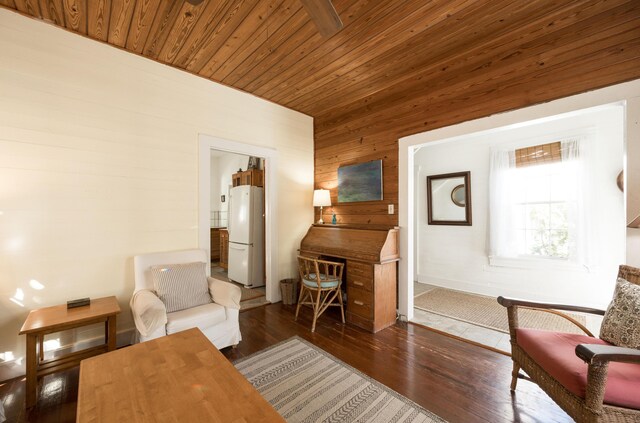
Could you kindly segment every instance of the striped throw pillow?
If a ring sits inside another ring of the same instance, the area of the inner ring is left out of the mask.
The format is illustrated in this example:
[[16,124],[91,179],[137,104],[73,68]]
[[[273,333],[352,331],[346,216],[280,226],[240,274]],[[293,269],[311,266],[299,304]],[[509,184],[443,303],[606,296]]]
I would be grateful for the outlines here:
[[213,302],[209,292],[205,268],[206,263],[202,262],[165,265],[152,266],[150,269],[155,292],[165,305],[167,313],[195,307],[201,305]]

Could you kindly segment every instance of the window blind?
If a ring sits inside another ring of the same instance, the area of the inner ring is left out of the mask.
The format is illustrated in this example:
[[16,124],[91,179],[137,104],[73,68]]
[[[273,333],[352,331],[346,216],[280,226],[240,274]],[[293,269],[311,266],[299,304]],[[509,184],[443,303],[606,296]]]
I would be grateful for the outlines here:
[[551,143],[521,148],[515,150],[516,167],[522,167],[560,162],[562,158],[561,149],[561,141]]

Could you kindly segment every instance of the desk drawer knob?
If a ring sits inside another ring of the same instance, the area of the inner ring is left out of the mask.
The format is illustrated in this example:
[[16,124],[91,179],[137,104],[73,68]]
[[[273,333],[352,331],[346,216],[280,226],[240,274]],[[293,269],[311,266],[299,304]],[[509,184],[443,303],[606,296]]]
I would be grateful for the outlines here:
[[354,300],[354,304],[361,306],[365,305],[364,304],[363,302],[356,300]]

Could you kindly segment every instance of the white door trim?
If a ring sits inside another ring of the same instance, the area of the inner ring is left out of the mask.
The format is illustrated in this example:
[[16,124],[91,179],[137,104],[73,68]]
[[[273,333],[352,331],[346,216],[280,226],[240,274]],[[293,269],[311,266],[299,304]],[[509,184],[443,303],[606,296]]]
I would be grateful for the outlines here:
[[272,302],[281,301],[278,280],[278,254],[277,223],[277,178],[278,152],[274,149],[242,143],[204,134],[199,134],[199,172],[198,239],[199,247],[208,251],[208,257],[210,261],[210,189],[211,183],[210,174],[211,170],[210,155],[210,150],[217,150],[257,157],[265,158],[265,246],[266,300]]
[[[399,155],[399,221],[400,231],[399,294],[399,314],[409,320],[413,318],[413,282],[415,278],[414,251],[415,220],[420,217],[415,215],[413,196],[415,184],[414,153],[423,145],[433,142],[444,142],[479,132],[505,130],[555,118],[563,114],[570,114],[583,109],[621,102],[625,102],[640,111],[640,79],[556,100],[550,102],[498,114],[401,138],[398,143]],[[626,141],[627,159],[632,158],[626,165],[625,174],[628,179],[632,171],[636,175],[640,175],[640,165],[634,161],[635,157],[630,154],[631,149],[636,148],[640,127],[637,116],[632,114],[632,109],[627,107],[626,124]],[[631,264],[640,259],[637,254],[632,255],[632,242],[640,242],[640,238],[633,238],[629,233],[632,229],[627,231],[627,263]],[[625,191],[626,201],[634,201],[636,205],[635,210],[639,209],[640,199],[635,199],[630,197],[634,191],[631,184]],[[637,184],[637,177],[630,182]]]

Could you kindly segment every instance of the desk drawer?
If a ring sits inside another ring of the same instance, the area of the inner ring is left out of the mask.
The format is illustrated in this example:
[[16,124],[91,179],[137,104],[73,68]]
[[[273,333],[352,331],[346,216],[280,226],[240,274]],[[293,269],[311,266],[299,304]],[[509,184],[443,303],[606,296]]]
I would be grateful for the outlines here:
[[369,277],[358,276],[350,275],[349,273],[347,280],[347,286],[354,288],[361,289],[371,292],[373,291],[373,278]]
[[368,319],[373,318],[373,297],[372,293],[361,289],[349,287],[348,292],[348,298],[347,309],[349,312]]
[[347,263],[347,274],[358,275],[368,277],[373,277],[373,264],[364,263],[348,260]]
[[347,277],[348,285],[352,287],[366,290],[372,292],[374,288],[374,273],[372,264],[364,263],[353,261],[347,261]]

